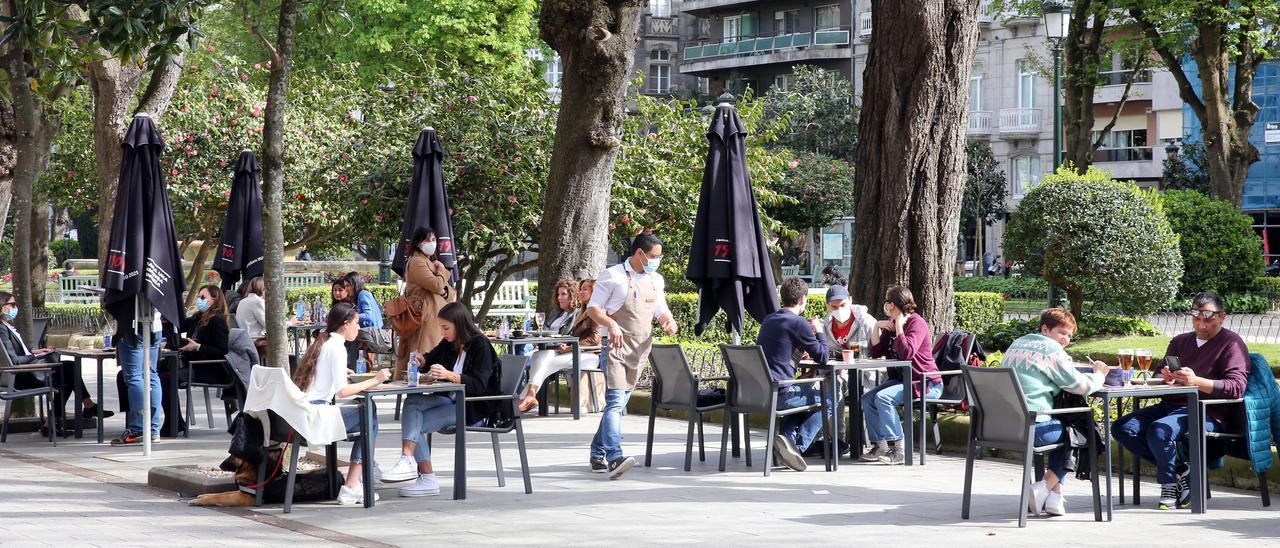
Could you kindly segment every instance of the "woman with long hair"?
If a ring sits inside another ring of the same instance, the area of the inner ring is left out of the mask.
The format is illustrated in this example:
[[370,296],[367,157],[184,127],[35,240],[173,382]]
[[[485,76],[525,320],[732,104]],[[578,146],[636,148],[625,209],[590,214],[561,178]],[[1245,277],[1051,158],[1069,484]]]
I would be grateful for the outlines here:
[[397,348],[396,379],[401,378],[407,367],[410,352],[424,354],[435,348],[441,340],[441,333],[437,323],[437,317],[442,307],[456,299],[455,290],[449,285],[451,273],[436,257],[437,244],[435,231],[428,227],[418,227],[414,232],[407,250],[408,256],[404,269],[405,287],[404,296],[413,308],[421,314],[421,325],[414,335],[404,337]]
[[[196,312],[186,318],[178,328],[170,348],[176,348],[181,354],[181,359],[189,372],[192,380],[221,384],[235,382],[240,394],[245,394],[244,388],[234,375],[229,375],[226,369],[221,367],[190,367],[190,361],[224,360],[228,351],[230,330],[230,314],[224,293],[217,285],[209,284],[199,288],[195,305]],[[165,396],[176,393],[176,389],[168,388],[177,373],[166,368],[166,364],[161,364],[160,373]],[[180,430],[186,431],[187,424],[180,408],[175,417],[166,416],[162,432],[170,432],[169,421],[177,419]],[[165,409],[171,409],[165,400]],[[185,334],[185,338],[176,336]]]
[[[324,330],[304,353],[292,375],[293,382],[303,391],[308,402],[315,405],[333,405],[334,398],[347,398],[383,383],[391,376],[386,369],[379,370],[370,378],[359,383],[349,384],[347,379],[346,354],[345,343],[354,340],[359,329],[358,316],[354,308],[348,303],[337,303],[328,313]],[[360,479],[364,457],[361,443],[357,442],[352,447],[345,484],[340,489],[337,500],[341,504],[363,504],[363,487]],[[348,433],[355,434],[360,430],[360,407],[353,405],[341,405],[341,414]],[[372,414],[374,419],[370,427],[371,445],[375,442],[378,430],[376,408]]]
[[[440,343],[421,359],[423,364],[429,364],[426,374],[434,381],[464,384],[466,398],[498,395],[500,388],[500,361],[494,348],[475,323],[467,306],[457,302],[444,305],[439,314]],[[432,467],[430,449],[422,434],[436,431],[455,422],[456,404],[452,395],[430,395],[414,394],[405,399],[401,410],[402,430],[402,455],[396,465],[383,476],[387,481],[405,481],[416,478],[413,484],[400,490],[400,495],[407,497],[433,496],[439,494],[439,485]],[[467,402],[466,415],[471,424],[484,424],[499,419],[501,407],[492,401]]]
[[[596,324],[585,311],[594,287],[594,280],[586,279],[579,283],[567,278],[557,283],[556,290],[557,302],[563,311],[557,319],[564,319],[563,323],[552,322],[549,327],[556,330],[560,335],[578,336],[580,348],[600,345],[600,340]],[[528,383],[526,391],[519,404],[519,409],[523,414],[539,404],[536,395],[544,382],[555,373],[571,369],[573,362],[572,345],[560,344],[555,348],[536,351],[531,358]],[[588,353],[580,353],[580,365],[590,362]]]
[[902,464],[906,457],[902,446],[903,432],[897,409],[904,401],[904,390],[911,389],[916,399],[925,396],[936,399],[942,393],[942,384],[940,376],[929,374],[938,372],[932,353],[932,340],[927,322],[915,312],[917,308],[911,291],[907,287],[895,285],[886,290],[883,310],[888,319],[877,322],[871,330],[869,355],[874,358],[885,357],[912,362],[909,378],[904,379],[897,368],[890,370],[887,381],[861,396],[861,403],[870,440],[875,446],[860,458],[865,461],[876,461],[886,464]]

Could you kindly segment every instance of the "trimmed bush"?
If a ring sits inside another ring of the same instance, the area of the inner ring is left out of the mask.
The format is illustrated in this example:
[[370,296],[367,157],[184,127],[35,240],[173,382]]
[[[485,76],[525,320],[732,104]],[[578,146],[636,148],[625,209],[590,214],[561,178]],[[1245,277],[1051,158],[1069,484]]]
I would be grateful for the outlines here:
[[[1203,291],[1211,291],[1221,294],[1246,292],[1252,290],[1256,279],[1263,273],[1262,240],[1252,227],[1252,220],[1230,203],[1212,198],[1194,190],[1172,190],[1162,193],[1164,211],[1170,226],[1179,236],[1179,247],[1184,267],[1180,285],[1180,294],[1191,294]],[[1240,301],[1241,308],[1250,308]]]
[[[1101,314],[1095,314],[1077,320],[1078,324],[1075,339],[1084,339],[1101,336],[1157,336],[1161,334],[1147,319],[1131,317]],[[1039,331],[1039,317],[1023,320],[1011,320],[1001,323],[985,334],[980,336],[980,342],[988,352],[1007,349],[1017,338]]]
[[1016,277],[1006,278],[998,276],[976,277],[955,277],[952,282],[956,292],[991,292],[998,293],[1010,299],[1031,300],[1043,300],[1048,298],[1048,284],[1040,278],[1024,277]]
[[955,328],[969,331],[976,334],[981,334],[986,332],[1003,321],[1004,305],[1004,300],[1001,294],[989,292],[955,292]]
[[1255,280],[1257,294],[1269,300],[1271,304],[1270,308],[1280,308],[1280,277],[1260,277]]

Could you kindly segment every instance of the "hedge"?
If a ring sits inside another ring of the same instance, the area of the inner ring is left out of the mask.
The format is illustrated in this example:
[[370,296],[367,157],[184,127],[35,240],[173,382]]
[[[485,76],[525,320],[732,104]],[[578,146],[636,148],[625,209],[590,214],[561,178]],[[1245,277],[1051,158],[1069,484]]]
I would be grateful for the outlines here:
[[998,293],[1012,299],[1029,300],[1043,300],[1048,298],[1048,284],[1043,279],[1030,277],[1015,277],[1007,278],[996,276],[986,277],[953,277],[953,286],[957,292],[991,292]]
[[1280,308],[1280,277],[1260,277],[1256,279],[1256,289],[1259,295],[1269,300],[1272,308]]
[[966,330],[979,335],[986,332],[1003,321],[1004,309],[1004,300],[1002,294],[989,292],[955,292],[955,328]]
[[[1081,340],[1105,335],[1126,336],[1159,336],[1160,332],[1146,319],[1126,316],[1099,314],[1092,314],[1079,319],[1074,339]],[[1023,320],[1011,320],[995,326],[988,332],[980,332],[980,342],[986,351],[1002,351],[1008,348],[1016,338],[1039,331],[1039,317]]]

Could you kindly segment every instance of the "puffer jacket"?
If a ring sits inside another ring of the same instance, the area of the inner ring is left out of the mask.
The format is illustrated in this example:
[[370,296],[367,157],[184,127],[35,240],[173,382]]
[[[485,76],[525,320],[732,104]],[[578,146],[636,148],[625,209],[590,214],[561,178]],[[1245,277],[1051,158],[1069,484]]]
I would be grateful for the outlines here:
[[1260,354],[1251,352],[1247,386],[1244,396],[1244,402],[1250,443],[1247,449],[1255,473],[1267,472],[1272,467],[1272,453],[1271,448],[1276,435],[1280,435],[1280,388],[1266,359]]

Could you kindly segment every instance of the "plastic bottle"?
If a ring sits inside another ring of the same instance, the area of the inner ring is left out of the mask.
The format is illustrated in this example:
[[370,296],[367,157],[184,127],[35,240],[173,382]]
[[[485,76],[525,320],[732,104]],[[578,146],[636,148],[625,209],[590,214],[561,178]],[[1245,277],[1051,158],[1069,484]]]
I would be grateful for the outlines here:
[[408,362],[406,385],[410,387],[418,387],[419,373],[420,368],[417,356],[412,354]]
[[296,317],[299,322],[303,321],[306,317],[307,308],[303,301],[299,300],[296,304],[295,309]]
[[355,370],[357,374],[363,374],[367,372],[367,362],[363,356],[356,359]]
[[507,317],[503,316],[500,326],[499,333],[499,338],[505,339],[510,337],[511,333],[510,325]]

